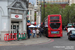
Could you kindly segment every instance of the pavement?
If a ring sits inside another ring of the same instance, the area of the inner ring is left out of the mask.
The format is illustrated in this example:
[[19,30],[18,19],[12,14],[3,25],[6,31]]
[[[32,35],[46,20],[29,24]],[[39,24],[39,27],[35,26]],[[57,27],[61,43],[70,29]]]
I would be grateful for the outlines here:
[[1,39],[1,33],[0,35],[0,41]]
[[6,46],[19,45],[31,45],[42,44],[47,43],[51,41],[52,40],[43,36],[38,38],[37,37],[24,40],[22,40],[16,41],[18,40],[14,41],[0,41],[0,46]]
[[[75,40],[68,40],[67,32],[65,31],[63,31],[63,37],[59,38],[50,38],[48,39],[49,40],[50,39],[50,41],[45,41],[47,42],[46,43],[44,42],[43,44],[31,45],[26,45],[28,46],[23,45],[11,46],[0,46],[0,50],[75,50]],[[41,40],[45,40],[43,39],[47,40],[47,39],[45,37],[41,37],[41,39]],[[32,43],[30,40],[30,39],[28,39],[28,43],[30,41]],[[35,38],[33,39],[38,39],[37,40],[40,39],[40,38],[37,38],[39,39]],[[31,38],[32,41],[33,38]],[[52,41],[52,39],[53,39],[53,40]],[[26,41],[27,41],[27,40],[26,39]],[[34,42],[34,41],[33,40],[33,42]],[[35,42],[36,42],[36,41],[35,40]],[[50,44],[50,42],[51,42],[51,43]],[[45,43],[45,44],[44,45],[44,43]]]

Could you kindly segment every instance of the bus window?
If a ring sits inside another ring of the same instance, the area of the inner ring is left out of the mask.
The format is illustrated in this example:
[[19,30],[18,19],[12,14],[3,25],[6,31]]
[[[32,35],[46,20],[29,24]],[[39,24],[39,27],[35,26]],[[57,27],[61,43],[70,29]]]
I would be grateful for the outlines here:
[[59,22],[59,20],[52,20],[49,22]]
[[50,18],[51,20],[58,19],[59,19],[59,16],[53,16],[55,17],[51,16]]

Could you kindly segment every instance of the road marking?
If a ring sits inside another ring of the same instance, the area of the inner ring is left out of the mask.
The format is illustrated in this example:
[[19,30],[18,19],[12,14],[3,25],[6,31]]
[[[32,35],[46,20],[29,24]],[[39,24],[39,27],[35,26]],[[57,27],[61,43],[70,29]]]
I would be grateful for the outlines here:
[[54,40],[54,39],[51,39],[50,43],[55,41]]

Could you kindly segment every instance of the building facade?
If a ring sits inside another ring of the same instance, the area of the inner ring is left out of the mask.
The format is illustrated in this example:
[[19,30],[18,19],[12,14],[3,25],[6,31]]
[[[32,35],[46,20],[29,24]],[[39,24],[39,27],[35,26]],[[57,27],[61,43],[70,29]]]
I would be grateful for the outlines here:
[[[69,2],[69,0],[45,0],[45,3],[55,4],[53,3],[60,4],[65,4]],[[36,0],[37,5],[38,4],[43,3],[44,0]]]
[[34,23],[35,22],[34,13],[34,5],[30,3],[29,2],[28,11],[28,16],[27,14],[28,22],[29,20],[31,24],[33,22]]
[[[41,17],[39,16],[41,15],[40,8],[40,4],[39,6],[38,4],[36,9],[35,6],[33,4],[29,3],[28,10],[28,16],[27,14],[28,18],[27,16],[28,20],[29,21],[31,21],[28,23],[38,25],[40,25],[41,21],[40,22]],[[36,17],[35,15],[36,13]],[[35,24],[35,23],[36,23],[37,24]]]
[[36,25],[39,25],[40,27],[41,23],[41,5],[38,5],[36,12]]
[[75,0],[69,0],[69,5],[73,4],[74,2],[75,4]]
[[4,40],[4,34],[9,33],[26,33],[27,29],[26,31],[26,25],[27,27],[26,23],[27,11],[27,2],[29,1],[25,0],[26,1],[22,0],[0,0],[0,28],[1,40]]

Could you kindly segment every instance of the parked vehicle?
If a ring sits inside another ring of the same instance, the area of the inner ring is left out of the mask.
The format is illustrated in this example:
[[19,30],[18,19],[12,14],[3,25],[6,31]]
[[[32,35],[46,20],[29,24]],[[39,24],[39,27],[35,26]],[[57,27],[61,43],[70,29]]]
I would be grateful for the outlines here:
[[67,31],[68,38],[69,40],[74,39],[75,39],[75,28],[68,28],[68,33]]
[[68,23],[67,26],[63,27],[65,28],[63,29],[67,31],[68,28],[75,28],[75,23]]
[[75,30],[71,30],[71,31],[67,33],[68,37],[69,40],[74,39],[75,39]]
[[65,26],[64,28],[65,32],[67,30],[67,26]]
[[69,31],[66,29],[70,28],[73,28],[73,24],[72,23],[68,23],[66,27],[65,26],[64,30]]

